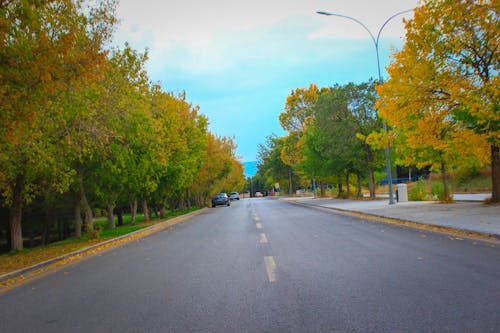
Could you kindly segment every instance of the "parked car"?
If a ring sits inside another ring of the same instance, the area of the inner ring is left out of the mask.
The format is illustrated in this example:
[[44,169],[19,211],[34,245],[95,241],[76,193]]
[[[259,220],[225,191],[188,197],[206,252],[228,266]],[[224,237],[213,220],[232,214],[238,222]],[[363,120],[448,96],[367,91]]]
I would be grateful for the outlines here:
[[256,193],[255,191],[255,197],[263,197],[263,194],[261,192],[257,191]]
[[238,192],[231,192],[229,196],[230,200],[240,200],[240,197]]
[[230,206],[230,200],[226,193],[219,193],[215,195],[214,195],[212,199],[212,206],[213,208],[217,206],[218,205]]

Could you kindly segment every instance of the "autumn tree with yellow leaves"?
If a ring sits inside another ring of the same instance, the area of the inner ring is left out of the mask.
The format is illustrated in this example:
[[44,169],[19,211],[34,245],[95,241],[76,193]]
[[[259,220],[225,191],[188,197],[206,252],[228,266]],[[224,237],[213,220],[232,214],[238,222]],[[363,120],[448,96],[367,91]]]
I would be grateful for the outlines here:
[[303,134],[308,124],[313,117],[312,107],[323,90],[320,90],[316,84],[311,84],[306,88],[297,88],[290,93],[286,100],[284,111],[279,116],[279,121],[283,129],[288,132],[283,143],[281,157],[284,163],[290,166],[297,166],[303,159],[301,146],[303,143]]
[[380,99],[378,103],[379,112],[392,127],[401,163],[408,165],[414,163],[420,166],[429,165],[442,172],[447,198],[451,199],[447,188],[446,171],[452,167],[470,167],[481,166],[490,161],[492,168],[492,202],[500,202],[500,163],[499,148],[500,144],[499,79],[500,26],[499,19],[500,4],[498,0],[440,0],[426,2],[415,10],[414,18],[406,23],[406,44],[402,50],[394,55],[394,61],[387,69],[390,79],[378,88]]

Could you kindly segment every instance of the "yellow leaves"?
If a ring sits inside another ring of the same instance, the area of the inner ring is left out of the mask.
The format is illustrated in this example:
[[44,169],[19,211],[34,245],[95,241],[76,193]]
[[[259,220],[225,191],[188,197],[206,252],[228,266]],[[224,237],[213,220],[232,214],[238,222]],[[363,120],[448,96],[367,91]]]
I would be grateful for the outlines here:
[[[407,42],[402,51],[394,55],[394,62],[387,67],[390,79],[377,88],[380,99],[377,103],[379,113],[395,131],[396,147],[400,162],[407,164],[427,165],[431,164],[438,166],[440,161],[459,166],[467,163],[481,166],[487,163],[487,153],[488,139],[493,143],[499,136],[494,124],[499,124],[500,114],[493,109],[498,108],[499,93],[498,74],[479,59],[478,54],[488,57],[495,63],[498,58],[498,38],[500,26],[498,22],[498,13],[491,15],[494,10],[486,13],[485,9],[496,1],[484,1],[481,5],[464,1],[451,1],[444,0],[427,2],[416,10],[414,18],[407,23]],[[369,139],[377,143],[375,135]],[[491,35],[497,36],[495,40],[489,39]],[[487,75],[490,81],[484,80]]]
[[206,193],[210,195],[216,192],[239,190],[243,187],[245,180],[243,173],[243,165],[235,156],[236,146],[232,138],[214,136],[212,133],[206,133],[207,143],[205,150],[201,158],[201,166],[197,172],[195,181],[193,181],[189,188],[197,193]]
[[373,132],[369,134],[366,138],[366,143],[376,150],[384,149],[387,145],[388,139],[389,138],[393,139],[393,132],[388,133],[385,131],[382,131],[378,132]]
[[291,166],[295,166],[300,163],[304,159],[303,152],[303,147],[305,143],[305,138],[299,133],[293,132],[295,133],[291,133],[283,139],[283,146],[280,153],[280,158],[284,164]]
[[311,114],[310,108],[314,102],[316,102],[320,93],[324,91],[323,88],[320,92],[316,84],[312,83],[308,88],[297,88],[287,97],[285,105],[285,111],[279,115],[279,120],[282,127],[287,131],[291,132],[295,131],[299,132],[303,131]]

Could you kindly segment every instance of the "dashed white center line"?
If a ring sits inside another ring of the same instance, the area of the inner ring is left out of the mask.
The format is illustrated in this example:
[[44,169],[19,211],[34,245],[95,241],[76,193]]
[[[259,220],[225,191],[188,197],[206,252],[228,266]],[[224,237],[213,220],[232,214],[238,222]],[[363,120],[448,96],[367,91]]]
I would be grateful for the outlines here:
[[257,223],[256,225],[257,229],[262,229],[262,224],[261,223]]
[[268,243],[268,241],[266,235],[263,233],[261,233],[260,236],[260,243]]
[[264,262],[265,264],[269,282],[273,284],[276,280],[275,273],[276,265],[273,257],[271,256],[265,256],[264,258]]

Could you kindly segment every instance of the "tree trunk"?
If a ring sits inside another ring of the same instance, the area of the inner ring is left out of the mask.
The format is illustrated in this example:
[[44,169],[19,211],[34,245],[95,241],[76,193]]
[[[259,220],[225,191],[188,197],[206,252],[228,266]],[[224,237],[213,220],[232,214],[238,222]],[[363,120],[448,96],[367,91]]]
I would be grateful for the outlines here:
[[44,217],[43,224],[41,239],[41,245],[48,245],[50,242],[50,224],[48,219],[46,218],[48,217]]
[[369,185],[370,197],[371,199],[375,199],[376,198],[375,181],[375,177],[373,168],[369,168],[368,170],[369,176]]
[[138,202],[137,199],[132,199],[130,203],[131,217],[131,224],[135,224],[136,222],[136,218]]
[[320,195],[321,197],[325,197],[326,195],[325,186],[324,182],[320,181]]
[[150,216],[153,220],[153,218],[158,218],[159,216],[157,212],[157,206],[154,205],[149,207]]
[[341,197],[343,192],[343,190],[342,183],[339,183],[338,186],[338,197]]
[[160,218],[165,218],[166,216],[166,206],[167,205],[163,204],[162,205],[160,208]]
[[121,209],[118,209],[116,213],[117,215],[117,222],[118,226],[122,226],[123,224],[123,208],[119,208]]
[[447,176],[447,172],[446,165],[443,161],[441,164],[441,166],[442,180],[444,188],[444,201],[447,202],[451,202],[451,197],[449,189],[448,181]]
[[357,176],[357,197],[360,198],[363,196],[362,193],[362,184],[361,175],[358,171]]
[[110,203],[108,203],[107,206],[107,213],[108,229],[114,229],[116,228],[114,218],[114,206]]
[[80,192],[80,199],[82,206],[84,210],[85,218],[84,222],[86,231],[92,231],[94,230],[93,225],[93,216],[92,211],[87,199],[86,194],[84,187],[83,180],[83,170],[80,166],[79,170]]
[[11,250],[14,251],[23,250],[22,223],[22,211],[23,195],[25,183],[25,176],[22,174],[16,177],[14,186],[13,191],[12,200],[12,204],[10,208],[9,223],[11,235]]
[[30,228],[29,232],[28,230],[29,243],[29,247],[31,248],[35,247],[35,233],[33,228]]
[[491,148],[492,169],[491,173],[492,183],[492,195],[491,202],[496,203],[500,203],[500,147],[492,145]]
[[146,199],[143,199],[142,204],[142,211],[144,215],[145,221],[149,221],[150,219],[149,211],[147,201]]
[[346,175],[346,187],[347,197],[350,197],[350,191],[349,176],[349,172],[347,172]]
[[82,228],[81,209],[81,199],[79,195],[76,200],[74,209],[75,229],[75,237],[80,240],[82,233]]
[[374,158],[373,157],[373,153],[369,145],[365,145],[365,149],[367,154],[367,166],[369,181],[369,185],[370,199],[374,199],[376,198],[375,185],[375,179],[373,166],[373,162]]
[[187,209],[191,209],[192,202],[191,197],[189,190],[186,190],[185,193],[185,204]]

